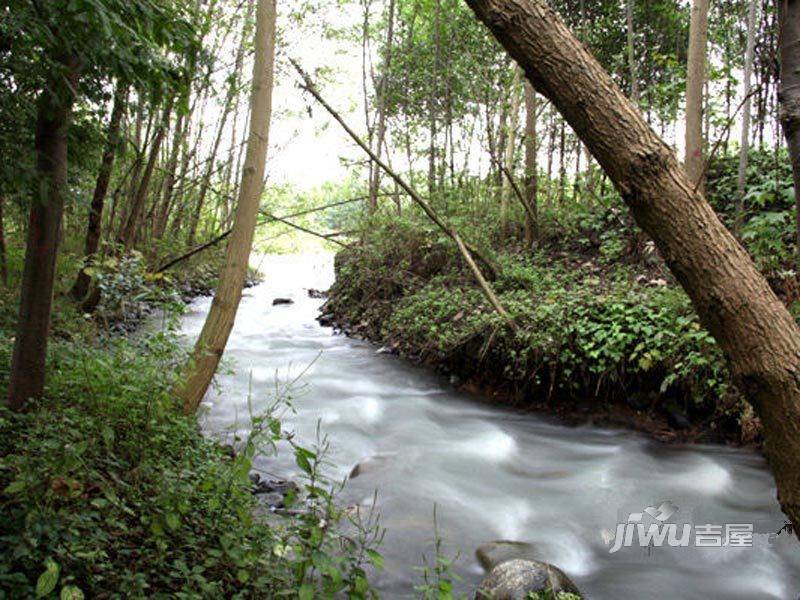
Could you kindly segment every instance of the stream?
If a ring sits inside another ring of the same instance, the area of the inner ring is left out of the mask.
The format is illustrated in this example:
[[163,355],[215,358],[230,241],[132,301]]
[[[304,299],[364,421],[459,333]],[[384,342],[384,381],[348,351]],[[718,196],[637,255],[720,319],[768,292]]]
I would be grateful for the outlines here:
[[[381,549],[386,567],[372,578],[384,598],[412,598],[424,555],[432,559],[434,536],[434,505],[444,553],[455,560],[459,592],[470,593],[484,576],[474,551],[488,541],[509,540],[531,543],[538,558],[561,567],[590,599],[797,599],[800,595],[800,546],[790,534],[774,535],[784,524],[771,475],[762,457],[752,451],[714,446],[664,445],[633,432],[588,426],[568,427],[544,416],[505,409],[453,389],[446,378],[377,351],[375,345],[337,335],[314,320],[323,301],[309,298],[307,288],[327,289],[333,280],[333,258],[329,254],[265,256],[260,267],[266,282],[246,291],[225,357],[228,366],[206,399],[205,429],[210,433],[248,430],[248,395],[256,413],[273,401],[276,387],[303,375],[291,394],[295,412],[287,414],[284,424],[306,446],[313,445],[318,423],[330,442],[328,476],[345,479],[357,464],[366,463],[340,494],[342,503],[369,506],[376,491],[382,526],[388,531]],[[678,509],[670,522],[700,525],[753,525],[752,546],[727,545],[706,547],[687,546],[625,547],[612,555],[609,539],[629,515],[668,502]],[[197,337],[211,302],[207,298],[194,301],[181,325],[188,339]],[[299,472],[289,451],[265,460],[260,467],[276,477],[294,478]],[[294,305],[273,306],[274,298],[292,298]]]

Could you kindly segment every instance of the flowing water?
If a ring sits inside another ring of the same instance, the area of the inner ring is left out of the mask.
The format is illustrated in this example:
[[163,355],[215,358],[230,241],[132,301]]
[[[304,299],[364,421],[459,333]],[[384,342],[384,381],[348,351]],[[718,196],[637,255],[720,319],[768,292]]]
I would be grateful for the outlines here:
[[[235,371],[219,377],[220,388],[209,393],[205,427],[211,432],[248,429],[248,394],[256,411],[271,402],[278,382],[290,381],[305,371],[293,400],[296,410],[284,422],[307,446],[313,443],[318,422],[331,443],[331,475],[344,479],[357,464],[367,462],[360,475],[347,484],[341,501],[368,506],[377,490],[377,502],[387,534],[381,550],[386,559],[385,570],[373,578],[385,598],[411,597],[425,553],[430,558],[434,536],[433,513],[437,505],[438,529],[447,555],[454,558],[462,592],[474,589],[483,574],[473,552],[484,543],[500,539],[532,543],[537,555],[567,572],[589,598],[610,599],[719,599],[796,598],[800,595],[800,545],[788,535],[774,536],[783,523],[772,480],[763,459],[753,452],[713,446],[674,446],[658,444],[636,433],[593,427],[567,427],[547,418],[493,406],[453,389],[446,379],[376,351],[374,345],[340,336],[314,321],[322,301],[308,298],[307,288],[326,289],[334,279],[331,255],[267,256],[262,267],[266,282],[246,292],[226,354]],[[612,554],[607,541],[628,516],[669,501],[680,509],[670,522],[754,525],[753,547],[695,547],[653,547],[629,547]],[[189,339],[198,334],[211,300],[195,301],[182,325]],[[269,473],[284,477],[298,476],[291,454],[285,453],[260,465]],[[293,306],[272,306],[276,297],[293,298]]]

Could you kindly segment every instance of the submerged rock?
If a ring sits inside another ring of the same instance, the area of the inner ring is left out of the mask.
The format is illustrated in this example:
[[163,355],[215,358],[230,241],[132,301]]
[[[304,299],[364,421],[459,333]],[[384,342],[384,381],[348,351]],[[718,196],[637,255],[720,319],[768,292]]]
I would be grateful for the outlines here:
[[311,288],[313,289],[308,289],[308,296],[313,299],[324,299],[328,297],[328,293],[323,291]]
[[286,305],[290,305],[294,304],[294,300],[286,298],[277,298],[273,300],[273,306]]
[[480,547],[476,552],[476,557],[483,568],[488,572],[504,562],[515,559],[535,559],[534,546],[525,542],[507,541],[503,540],[490,542]]
[[356,465],[352,470],[348,479],[354,479],[358,477],[377,470],[388,463],[393,459],[393,455],[387,455],[376,455],[369,458]]
[[273,509],[285,508],[286,500],[288,496],[296,496],[299,492],[299,486],[295,483],[291,481],[279,480],[264,480],[257,474],[251,472],[250,479],[253,484],[252,493],[257,496],[261,502]]
[[522,600],[537,593],[556,595],[560,593],[566,593],[581,596],[577,586],[559,569],[549,564],[537,561],[517,559],[505,562],[494,568],[481,583],[475,596],[476,600]]

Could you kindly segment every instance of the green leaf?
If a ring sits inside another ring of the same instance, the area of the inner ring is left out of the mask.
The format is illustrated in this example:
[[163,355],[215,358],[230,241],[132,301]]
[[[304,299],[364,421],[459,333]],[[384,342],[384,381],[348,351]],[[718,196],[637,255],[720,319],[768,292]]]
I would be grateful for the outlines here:
[[62,588],[60,595],[60,600],[84,600],[85,596],[81,589],[75,586],[70,585]]
[[383,569],[384,563],[384,557],[378,552],[372,549],[367,549],[366,552],[369,560],[376,569]]
[[177,514],[173,513],[168,513],[165,518],[166,523],[168,528],[173,531],[179,528],[181,523],[180,518]]
[[19,479],[10,483],[4,490],[4,494],[11,495],[18,493],[24,490],[26,486],[24,481]]
[[315,593],[315,589],[313,584],[306,582],[301,585],[298,592],[298,596],[299,600],[313,600]]
[[45,570],[38,578],[36,586],[36,594],[39,599],[50,594],[55,588],[59,579],[60,569],[59,565],[49,558],[45,561]]

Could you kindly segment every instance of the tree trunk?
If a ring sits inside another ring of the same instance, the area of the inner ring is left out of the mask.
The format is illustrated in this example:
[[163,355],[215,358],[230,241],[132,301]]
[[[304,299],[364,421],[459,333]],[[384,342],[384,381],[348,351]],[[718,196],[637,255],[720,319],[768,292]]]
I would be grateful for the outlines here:
[[183,381],[175,392],[183,401],[186,414],[192,414],[197,410],[210,385],[223,353],[233,326],[244,286],[262,193],[271,116],[275,48],[276,0],[258,0],[256,17],[255,54],[251,100],[252,107],[249,138],[233,231],[227,249],[216,294]]
[[638,71],[635,52],[634,7],[635,9],[635,0],[626,0],[626,7],[627,37],[627,47],[630,85],[630,96],[632,101],[637,105],[639,101],[639,92]]
[[[471,7],[518,62],[537,91],[551,100],[581,137],[615,185],[639,225],[653,238],[667,265],[688,294],[703,323],[717,341],[727,359],[736,383],[754,406],[764,425],[766,454],[775,477],[782,508],[800,532],[800,328],[757,269],[748,254],[724,226],[677,161],[671,149],[647,125],[641,114],[582,44],[575,39],[546,0],[466,0]],[[795,14],[800,5],[793,3]]]
[[[236,93],[236,81],[232,80],[229,86],[220,120],[204,175],[201,182],[199,194],[190,223],[190,227],[188,241],[189,246],[194,245],[198,227],[207,194],[211,184],[211,178],[213,174],[216,163],[216,158],[221,144],[222,138],[233,103]],[[244,45],[242,45],[237,52],[236,62],[236,68],[240,68],[243,58]]]
[[152,235],[153,245],[152,249],[154,257],[158,250],[158,242],[163,238],[171,211],[177,175],[178,163],[185,133],[186,116],[181,113],[176,123],[164,178],[160,208],[156,214]]
[[430,140],[429,144],[428,187],[428,193],[431,198],[434,193],[436,185],[436,142],[437,132],[436,103],[438,86],[441,45],[440,26],[441,0],[436,0],[435,8],[434,31],[434,64],[430,92],[428,100],[429,122],[429,132]]
[[158,160],[162,143],[168,129],[173,102],[171,97],[164,109],[162,120],[155,134],[146,167],[132,200],[129,212],[118,237],[118,242],[126,252],[134,246],[139,224],[146,201],[155,166]]
[[780,92],[780,119],[786,140],[792,164],[797,217],[796,226],[796,240],[798,257],[800,257],[800,0],[780,0]]
[[29,399],[40,397],[44,391],[47,347],[52,306],[58,240],[63,210],[67,173],[67,138],[78,81],[79,61],[73,54],[56,59],[56,72],[51,74],[38,99],[35,142],[36,158],[36,182],[31,205],[23,277],[20,294],[20,309],[12,360],[8,393],[8,404],[12,410],[21,410]]
[[758,0],[750,0],[748,9],[747,32],[747,41],[745,58],[743,82],[744,104],[742,108],[741,143],[737,181],[737,191],[735,215],[734,232],[738,234],[741,229],[744,214],[743,199],[745,192],[748,163],[748,157],[750,145],[751,101],[751,84],[754,56]]
[[703,95],[706,79],[706,52],[708,32],[708,22],[709,0],[692,0],[690,31],[687,68],[685,160],[685,167],[690,180],[696,185],[702,180],[704,168],[703,137]]
[[526,112],[525,135],[525,165],[526,199],[531,211],[526,211],[525,232],[526,245],[530,247],[539,236],[538,229],[538,182],[537,159],[538,150],[537,129],[537,105],[536,92],[530,83],[525,82],[525,102]]
[[7,257],[5,239],[5,234],[3,210],[4,206],[4,199],[2,195],[0,195],[0,281],[2,281],[3,285],[7,285],[8,281],[7,261]]
[[[504,153],[502,159],[502,166],[507,169],[509,173],[514,174],[514,160],[516,145],[516,135],[519,123],[519,116],[521,101],[519,91],[521,75],[515,64],[511,90],[510,111],[507,124]],[[502,182],[501,207],[500,211],[501,231],[504,236],[508,234],[508,212],[513,192],[510,181],[503,177]]]
[[[102,223],[104,207],[119,141],[122,118],[124,114],[128,94],[127,85],[119,81],[116,87],[109,124],[106,143],[96,183],[88,217],[88,223],[84,249],[85,265],[89,263],[98,250],[102,231]],[[85,297],[89,290],[91,279],[82,267],[70,293],[74,299],[80,301]]]
[[[387,80],[390,72],[394,39],[394,26],[395,0],[389,0],[388,9],[388,19],[385,58],[383,69],[383,74],[379,85],[377,103],[376,148],[376,156],[381,156],[386,134],[386,106]],[[369,195],[369,213],[374,213],[377,208],[377,201],[380,188],[381,170],[372,166],[371,173]]]

